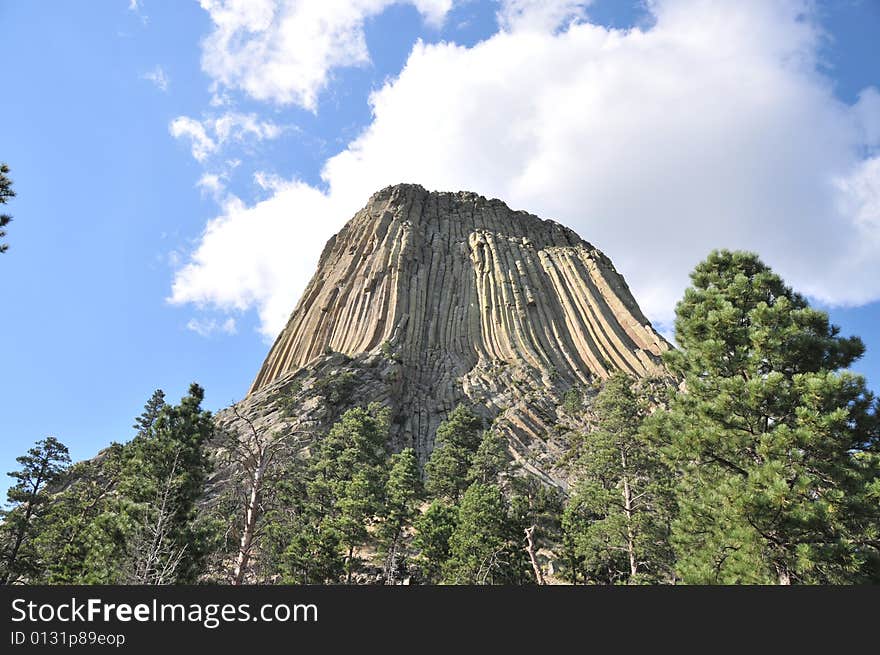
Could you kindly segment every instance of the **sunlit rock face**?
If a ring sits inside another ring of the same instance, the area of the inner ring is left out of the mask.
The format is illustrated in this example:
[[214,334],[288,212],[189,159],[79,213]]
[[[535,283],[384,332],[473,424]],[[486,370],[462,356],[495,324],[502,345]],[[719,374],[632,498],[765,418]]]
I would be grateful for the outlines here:
[[470,192],[429,192],[417,185],[397,185],[379,191],[324,248],[316,273],[270,351],[242,405],[265,422],[281,397],[288,408],[302,405],[300,421],[319,423],[339,413],[332,408],[319,409],[322,383],[344,379],[346,406],[378,401],[392,407],[392,447],[413,446],[423,462],[432,449],[435,428],[460,401],[469,404],[508,436],[512,453],[526,469],[553,483],[557,481],[553,468],[563,446],[554,437],[562,395],[571,387],[585,387],[619,369],[638,377],[666,375],[660,355],[670,347],[645,318],[622,278],[605,255],[567,228]]

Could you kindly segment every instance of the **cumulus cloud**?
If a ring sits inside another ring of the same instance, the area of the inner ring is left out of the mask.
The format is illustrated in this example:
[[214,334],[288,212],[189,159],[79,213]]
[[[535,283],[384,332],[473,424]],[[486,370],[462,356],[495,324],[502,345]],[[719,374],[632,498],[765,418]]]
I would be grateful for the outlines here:
[[[214,25],[213,30],[203,42],[202,68],[219,85],[242,90],[256,99],[296,105],[315,111],[319,92],[326,87],[332,69],[368,64],[369,58],[364,32],[364,23],[368,18],[379,14],[389,6],[407,0],[201,0],[201,5],[208,13]],[[439,27],[452,4],[452,0],[409,0],[429,23]]]
[[219,333],[229,335],[235,335],[237,331],[236,320],[230,317],[224,320],[219,320],[214,318],[208,319],[200,319],[194,318],[188,321],[185,328],[203,337],[209,337]]
[[[469,189],[569,225],[612,258],[651,319],[668,323],[693,266],[715,247],[755,249],[795,287],[830,304],[854,304],[880,298],[880,180],[878,92],[868,88],[854,106],[835,99],[830,81],[816,70],[822,32],[811,20],[809,3],[795,0],[722,2],[706,0],[654,0],[649,6],[655,20],[649,28],[620,31],[576,21],[559,30],[544,22],[542,29],[507,29],[470,48],[448,43],[415,45],[402,72],[370,97],[374,120],[347,148],[324,163],[325,191],[297,181],[271,185],[272,197],[250,207],[233,198],[207,227],[189,261],[176,275],[171,300],[239,309],[257,308],[266,336],[279,332],[314,268],[323,243],[380,187],[407,180],[440,190]],[[265,75],[283,82],[287,77],[267,71]]]
[[234,141],[241,143],[274,139],[281,135],[283,128],[269,121],[261,121],[254,113],[246,114],[235,112],[229,112],[219,116],[207,118],[201,121],[187,116],[180,116],[170,122],[169,131],[175,138],[189,140],[192,156],[200,162],[204,162],[209,156],[215,153],[227,142]]
[[151,82],[160,90],[163,92],[167,91],[170,83],[170,79],[162,68],[157,65],[154,69],[144,74],[142,78]]
[[249,208],[233,195],[226,201],[221,215],[209,222],[190,261],[177,272],[173,283],[171,300],[176,303],[193,302],[199,305],[211,305],[227,310],[257,307],[265,336],[272,336],[279,331],[308,279],[313,272],[320,252],[328,236],[344,224],[352,208],[302,182],[282,182],[273,180],[273,196]]

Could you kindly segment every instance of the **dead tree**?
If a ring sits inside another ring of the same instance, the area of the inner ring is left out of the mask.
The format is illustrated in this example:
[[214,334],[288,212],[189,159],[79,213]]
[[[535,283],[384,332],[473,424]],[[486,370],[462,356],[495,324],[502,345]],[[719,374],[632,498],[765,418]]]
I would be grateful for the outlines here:
[[537,526],[534,524],[524,530],[526,539],[526,551],[529,556],[530,562],[538,585],[546,585],[545,580],[540,566],[537,561],[535,548],[534,533]]
[[506,544],[489,554],[481,563],[475,577],[476,584],[483,585],[489,584],[489,581],[496,570],[500,570],[509,565],[509,561],[502,556],[507,553],[508,544]]
[[142,526],[139,536],[135,541],[134,548],[136,554],[134,564],[134,580],[140,585],[161,585],[172,584],[175,580],[177,568],[186,550],[186,544],[178,548],[169,537],[176,509],[173,496],[179,456],[179,451],[177,451],[170,471],[164,483],[157,493],[155,516],[151,520],[148,513],[146,524]]
[[246,483],[242,493],[241,531],[235,563],[230,580],[232,585],[239,585],[243,583],[260,536],[260,517],[265,513],[264,496],[268,476],[274,463],[281,454],[292,454],[297,447],[303,445],[305,435],[299,432],[295,439],[278,432],[269,433],[265,430],[258,430],[252,421],[241,413],[234,404],[232,408],[234,416],[247,425],[249,434],[243,438],[236,436],[229,445],[231,455],[245,474]]

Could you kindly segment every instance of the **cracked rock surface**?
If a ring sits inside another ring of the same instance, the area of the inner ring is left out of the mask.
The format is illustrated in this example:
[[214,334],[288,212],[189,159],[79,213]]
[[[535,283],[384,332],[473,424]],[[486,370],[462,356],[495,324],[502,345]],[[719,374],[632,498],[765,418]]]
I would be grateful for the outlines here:
[[[618,369],[639,377],[667,375],[660,357],[671,346],[653,329],[608,257],[568,228],[469,192],[429,192],[417,185],[398,185],[380,190],[325,247],[316,272],[282,332],[278,336],[239,409],[261,426],[323,428],[347,407],[377,401],[392,407],[392,448],[413,447],[423,463],[431,452],[436,427],[460,401],[470,405],[506,435],[513,455],[523,467],[551,484],[565,485],[564,475],[555,468],[562,446],[555,435],[563,395],[568,389],[584,387]],[[242,429],[227,409],[216,420],[226,429]]]

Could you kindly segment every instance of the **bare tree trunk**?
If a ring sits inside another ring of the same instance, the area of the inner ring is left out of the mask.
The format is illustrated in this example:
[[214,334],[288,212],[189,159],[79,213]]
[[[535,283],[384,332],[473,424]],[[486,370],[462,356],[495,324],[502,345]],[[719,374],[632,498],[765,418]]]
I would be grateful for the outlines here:
[[271,482],[272,463],[283,449],[293,447],[293,441],[287,437],[268,433],[265,429],[259,430],[249,418],[241,414],[237,406],[233,405],[231,409],[236,417],[250,428],[250,438],[240,438],[236,435],[233,443],[228,446],[234,456],[239,458],[239,464],[248,475],[249,483],[243,495],[244,517],[236,562],[230,578],[232,586],[243,584],[260,538],[259,530],[262,515],[265,511],[266,493],[264,487]]
[[397,546],[399,538],[399,533],[394,538],[388,552],[385,563],[385,585],[396,585],[397,560]]
[[533,525],[525,529],[526,540],[527,542],[526,550],[529,556],[535,577],[537,585],[545,585],[546,583],[542,571],[536,558],[534,539],[534,533],[537,526],[533,524]]
[[257,452],[257,459],[252,475],[245,515],[245,519],[236,565],[234,570],[232,584],[237,586],[241,585],[250,559],[251,549],[258,519],[258,511],[263,477],[267,463],[266,452],[265,448],[259,448]]
[[[173,581],[175,573],[186,549],[186,545],[177,550],[167,539],[170,521],[175,511],[171,497],[174,487],[179,455],[179,450],[175,455],[171,470],[166,480],[159,499],[158,512],[155,521],[152,525],[147,526],[146,531],[150,538],[149,543],[145,545],[143,558],[135,562],[135,577],[138,583],[144,585],[159,585],[168,584]],[[136,552],[142,549],[136,546]]]
[[623,474],[623,490],[624,510],[627,525],[626,532],[626,546],[630,567],[630,573],[631,577],[636,576],[638,569],[638,565],[635,553],[635,536],[632,528],[633,506],[632,493],[629,484],[627,469],[626,453],[621,449],[621,459]]
[[252,421],[240,413],[234,404],[232,408],[236,417],[246,423],[250,429],[252,439],[250,444],[245,440],[238,440],[235,449],[242,458],[242,465],[249,475],[250,482],[245,497],[244,518],[236,561],[231,578],[231,584],[238,587],[242,584],[250,563],[260,512],[260,501],[264,475],[270,460],[270,451],[262,433],[258,432]]

